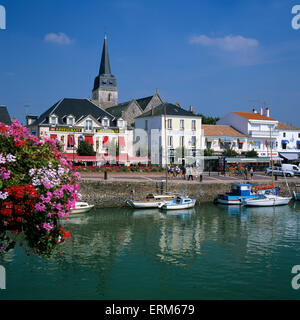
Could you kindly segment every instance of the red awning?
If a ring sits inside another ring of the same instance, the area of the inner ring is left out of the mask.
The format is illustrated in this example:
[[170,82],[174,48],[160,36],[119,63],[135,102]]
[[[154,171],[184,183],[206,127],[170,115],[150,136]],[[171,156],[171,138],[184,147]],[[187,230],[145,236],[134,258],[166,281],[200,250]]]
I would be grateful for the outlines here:
[[51,134],[50,137],[52,139],[57,139],[57,135],[55,134]]
[[85,136],[85,141],[90,144],[93,145],[93,136]]
[[119,146],[124,147],[125,147],[125,138],[123,136],[119,136],[118,138],[119,144]]
[[116,161],[119,162],[127,162],[128,160],[128,154],[126,153],[127,154],[123,153],[125,154],[120,154],[120,155],[116,157]]
[[103,144],[105,144],[109,143],[109,137],[108,136],[104,136],[103,139]]
[[68,142],[70,146],[74,146],[75,142],[74,140],[74,136],[68,135]]

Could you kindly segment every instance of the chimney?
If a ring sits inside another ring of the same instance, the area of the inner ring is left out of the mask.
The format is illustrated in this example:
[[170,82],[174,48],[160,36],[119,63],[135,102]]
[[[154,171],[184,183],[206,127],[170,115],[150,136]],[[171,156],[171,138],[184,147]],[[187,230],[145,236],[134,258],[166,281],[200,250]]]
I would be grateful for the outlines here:
[[190,105],[189,110],[190,112],[194,113],[193,107],[191,106]]
[[266,116],[269,117],[270,117],[270,109],[268,107],[264,110],[266,111]]
[[154,114],[154,108],[152,104],[151,109],[151,113],[153,117]]
[[263,108],[261,106],[260,111],[260,115],[263,115]]

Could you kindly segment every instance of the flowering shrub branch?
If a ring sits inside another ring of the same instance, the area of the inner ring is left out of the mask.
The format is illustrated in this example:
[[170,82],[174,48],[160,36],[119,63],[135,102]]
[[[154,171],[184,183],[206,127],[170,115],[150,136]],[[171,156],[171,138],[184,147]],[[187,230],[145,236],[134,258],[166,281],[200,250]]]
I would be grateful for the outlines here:
[[60,146],[57,140],[45,138],[41,140],[37,137],[29,134],[28,129],[22,126],[18,121],[14,121],[10,127],[0,123],[0,254],[6,252],[16,245],[15,235],[22,234],[28,245],[35,253],[45,256],[51,256],[63,241],[71,236],[61,224],[63,219],[68,219],[69,212],[75,205],[80,196],[79,191],[80,187],[78,182],[81,176],[78,172],[74,172],[60,151]]

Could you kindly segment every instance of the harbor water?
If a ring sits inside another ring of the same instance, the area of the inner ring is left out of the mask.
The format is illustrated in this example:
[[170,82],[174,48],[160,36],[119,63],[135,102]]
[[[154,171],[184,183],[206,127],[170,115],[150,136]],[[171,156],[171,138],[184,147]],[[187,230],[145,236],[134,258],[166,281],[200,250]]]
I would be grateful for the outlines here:
[[11,299],[143,299],[300,299],[300,290],[292,286],[292,279],[297,275],[292,273],[293,266],[300,265],[300,203],[292,202],[287,206],[263,208],[232,207],[209,204],[203,204],[189,211],[177,211],[165,213],[155,209],[137,210],[127,208],[119,209],[95,209],[89,213],[72,216],[65,226],[71,233],[71,237],[62,246],[62,253],[48,259],[33,255],[27,256],[22,247],[17,247],[0,259],[0,264],[6,269],[6,290],[0,290],[0,300]]

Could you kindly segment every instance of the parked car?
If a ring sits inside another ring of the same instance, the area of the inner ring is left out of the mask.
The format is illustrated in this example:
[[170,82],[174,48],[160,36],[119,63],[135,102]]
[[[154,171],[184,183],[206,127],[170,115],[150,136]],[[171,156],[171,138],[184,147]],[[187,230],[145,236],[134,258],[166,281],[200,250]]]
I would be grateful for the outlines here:
[[282,170],[287,171],[291,171],[295,174],[294,175],[300,176],[300,168],[297,166],[293,164],[282,164],[281,169],[282,167]]
[[[275,176],[283,176],[285,175],[287,177],[292,177],[294,176],[294,172],[290,170],[283,170],[281,169],[283,168],[279,167],[274,166],[273,169],[273,175]],[[272,168],[267,168],[265,174],[269,176],[271,176],[272,174]]]

